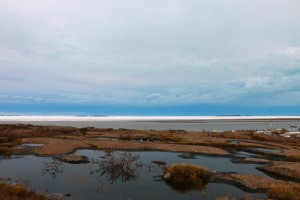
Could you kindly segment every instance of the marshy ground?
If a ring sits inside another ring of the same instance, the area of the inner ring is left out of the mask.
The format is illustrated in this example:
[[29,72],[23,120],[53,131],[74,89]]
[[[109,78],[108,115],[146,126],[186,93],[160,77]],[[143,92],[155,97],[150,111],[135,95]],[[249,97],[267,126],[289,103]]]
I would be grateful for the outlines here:
[[[71,155],[77,149],[125,150],[137,150],[146,151],[153,150],[182,152],[187,154],[194,153],[231,157],[233,162],[246,163],[256,163],[265,164],[258,169],[264,172],[270,174],[270,177],[262,177],[250,174],[210,172],[210,181],[217,182],[223,182],[238,186],[250,191],[269,191],[269,197],[280,199],[275,193],[275,189],[287,191],[291,196],[284,196],[283,199],[299,199],[300,194],[300,138],[293,137],[289,138],[281,137],[277,135],[270,135],[258,134],[253,131],[217,132],[204,132],[177,130],[167,130],[163,131],[147,130],[111,129],[105,129],[89,127],[85,128],[64,127],[56,126],[40,126],[17,124],[12,125],[2,124],[0,127],[0,154],[5,157],[12,155],[25,154],[48,155],[59,157],[63,161],[73,163],[86,162],[86,158]],[[237,158],[233,156],[236,151],[248,152],[252,156],[243,158]],[[43,144],[34,146],[26,145],[21,146],[20,144]],[[292,192],[285,188],[292,188]]]

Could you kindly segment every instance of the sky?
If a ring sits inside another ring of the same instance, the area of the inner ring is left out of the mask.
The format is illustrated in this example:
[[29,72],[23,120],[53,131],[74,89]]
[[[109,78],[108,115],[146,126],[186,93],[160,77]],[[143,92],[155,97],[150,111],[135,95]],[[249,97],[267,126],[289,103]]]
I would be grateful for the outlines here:
[[[107,114],[109,109],[120,109],[119,115],[131,113],[143,113],[141,109],[151,113],[174,114],[174,110],[186,114],[201,115],[206,113],[207,107],[214,107],[212,114],[249,114],[252,108],[268,114],[270,108],[280,108],[282,114],[300,114],[300,0],[294,0],[127,0],[38,0],[0,0],[0,113],[32,113],[69,112]],[[150,112],[153,107],[158,112]]]

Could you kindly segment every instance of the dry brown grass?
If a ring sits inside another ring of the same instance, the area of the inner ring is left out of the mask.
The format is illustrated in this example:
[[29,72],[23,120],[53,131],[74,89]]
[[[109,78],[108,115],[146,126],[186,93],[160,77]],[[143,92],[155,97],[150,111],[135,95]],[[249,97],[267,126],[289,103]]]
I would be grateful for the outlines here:
[[288,161],[296,162],[300,161],[300,154],[293,154],[291,155],[287,155],[286,158]]
[[184,184],[191,185],[198,184],[199,182],[203,183],[207,183],[210,177],[210,172],[205,168],[201,166],[197,166],[189,164],[175,164],[170,167],[167,167],[166,170],[170,175],[171,176],[170,181],[173,184],[186,185]]
[[4,143],[0,143],[0,155],[7,156],[7,157],[11,156],[12,152],[13,153],[11,149],[13,147],[20,144],[20,142],[18,141],[12,141],[14,142]]
[[105,149],[114,150],[158,150],[173,151],[190,152],[207,154],[214,155],[229,155],[230,153],[223,149],[208,146],[188,145],[184,145],[163,143],[147,142],[127,141],[119,140],[115,141],[111,140],[107,141],[103,140],[91,139],[82,139],[81,137],[70,139],[52,138],[48,138],[42,137],[44,138],[26,138],[21,141],[27,143],[40,143],[44,145],[35,150],[35,153],[40,154],[49,154],[47,155],[64,154],[69,153],[73,151],[77,148],[89,148],[93,147],[93,148],[105,150]]
[[278,200],[300,200],[300,185],[291,185],[282,184],[274,186],[272,188],[268,190],[268,194],[270,198]]
[[34,191],[29,190],[24,186],[21,184],[19,184],[12,186],[2,183],[0,183],[0,199],[7,200],[53,200],[53,198],[48,197],[34,192]]
[[257,141],[261,141],[270,142],[278,144],[281,144],[289,146],[295,146],[300,147],[300,139],[295,137],[288,138],[279,136],[277,135],[272,135],[256,134],[252,134],[252,138],[250,139]]
[[273,161],[273,164],[260,167],[258,167],[258,169],[264,172],[266,172],[287,178],[290,180],[293,180],[299,182],[300,178],[300,163],[298,162],[291,162],[277,161]]
[[158,134],[154,135],[151,135],[153,136],[149,139],[152,140],[157,140],[163,142],[173,142],[177,143],[184,142],[186,141],[182,138],[175,136],[171,134]]
[[[199,132],[176,130],[166,130],[162,131],[144,130],[114,129],[105,129],[89,127],[83,128],[79,128],[59,126],[39,126],[19,124],[0,124],[0,137],[7,137],[10,143],[17,141],[21,138],[23,142],[31,142],[23,140],[26,138],[42,138],[50,137],[53,139],[70,139],[63,141],[62,145],[55,142],[48,142],[49,138],[44,142],[40,142],[47,144],[42,147],[35,153],[46,154],[59,154],[71,152],[77,148],[84,148],[97,147],[102,149],[111,148],[119,148],[119,143],[116,144],[111,141],[107,144],[100,143],[91,139],[98,140],[94,137],[101,135],[101,137],[118,138],[121,140],[127,140],[131,142],[125,145],[121,145],[119,149],[167,150],[179,150],[174,147],[169,146],[165,149],[163,145],[177,144],[180,150],[187,151],[211,154],[225,155],[229,155],[228,149],[243,150],[243,148],[249,148],[247,151],[249,152],[251,148],[275,148],[273,142],[280,143],[284,147],[285,151],[281,153],[262,152],[253,150],[253,153],[260,154],[270,157],[279,156],[286,157],[288,161],[300,161],[298,151],[290,152],[291,146],[287,145],[292,142],[285,138],[277,136],[261,136],[250,131],[224,132],[220,133],[208,132]],[[11,150],[0,146],[0,154],[5,155],[9,155]],[[238,144],[228,142],[229,139],[242,140],[249,139],[255,139],[252,141],[242,141]],[[300,145],[299,140],[293,139],[293,149]],[[133,144],[137,141],[150,141],[150,143]],[[204,148],[207,147],[214,147],[218,148],[217,153],[210,151],[214,148]],[[159,142],[161,144],[149,144]],[[289,154],[293,156],[285,156]],[[223,152],[219,149],[222,148]]]
[[38,126],[26,124],[0,124],[0,137],[7,137],[9,142],[14,141],[18,139],[32,137],[44,137],[49,136],[66,135],[64,134],[73,135],[81,135],[80,129],[71,127],[57,126]]
[[129,133],[121,134],[119,138],[122,140],[136,140],[143,139],[151,141],[158,141],[166,143],[170,142],[177,143],[181,143],[186,141],[186,140],[180,137],[176,136],[172,133],[166,133],[162,131],[158,133],[153,133],[149,134],[151,131],[143,131],[143,133],[136,133],[135,134],[136,130],[132,130],[132,133],[128,134]]
[[175,164],[170,167],[166,167],[165,169],[165,173],[163,177],[166,181],[166,182],[170,187],[178,192],[183,193],[194,190],[201,190],[205,188],[210,178],[210,172],[205,168],[201,166],[197,166],[189,164],[185,164],[181,163],[183,164]]
[[1,147],[0,148],[0,155],[9,156],[11,155],[9,148],[7,146],[3,146]]

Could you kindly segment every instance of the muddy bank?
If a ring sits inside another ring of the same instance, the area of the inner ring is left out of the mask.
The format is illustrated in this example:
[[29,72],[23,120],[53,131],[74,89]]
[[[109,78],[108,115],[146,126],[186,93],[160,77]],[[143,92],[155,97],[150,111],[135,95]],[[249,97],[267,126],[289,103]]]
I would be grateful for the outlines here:
[[215,172],[217,173],[212,173],[212,181],[215,182],[223,182],[231,184],[241,188],[248,191],[257,192],[265,192],[270,189],[276,186],[284,185],[288,185],[300,187],[299,183],[283,181],[281,180],[277,180],[272,178],[262,177],[255,175],[248,174],[232,173],[223,173]]
[[38,147],[33,151],[38,154],[51,155],[65,154],[70,153],[79,148],[88,148],[105,149],[128,150],[156,150],[171,151],[190,152],[206,154],[213,155],[221,155],[223,156],[230,155],[230,153],[220,148],[214,147],[205,146],[189,145],[171,144],[150,142],[126,141],[107,141],[92,139],[87,139],[83,137],[80,137],[71,139],[53,138],[28,138],[22,139],[22,142],[27,143],[42,143],[45,145]]
[[242,158],[238,158],[232,159],[232,162],[236,163],[251,164],[270,164],[274,163],[270,160],[259,158],[246,157]]
[[286,178],[291,180],[296,181],[300,183],[300,163],[298,162],[281,162],[278,161],[274,162],[270,165],[265,166],[256,168],[262,171]]

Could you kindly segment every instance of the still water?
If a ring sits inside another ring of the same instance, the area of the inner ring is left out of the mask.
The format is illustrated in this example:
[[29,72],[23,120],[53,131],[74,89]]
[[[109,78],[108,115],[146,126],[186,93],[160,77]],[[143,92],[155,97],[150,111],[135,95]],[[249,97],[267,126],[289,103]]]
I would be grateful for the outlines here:
[[[129,176],[121,176],[103,171],[97,171],[100,162],[106,157],[108,152],[92,150],[78,150],[74,154],[86,156],[92,162],[84,164],[73,164],[61,162],[51,157],[38,157],[34,155],[28,155],[20,157],[13,157],[9,159],[0,159],[0,178],[10,182],[20,181],[26,184],[30,188],[43,194],[62,193],[62,194],[71,193],[71,199],[171,199],[214,199],[219,196],[226,195],[233,196],[240,200],[245,195],[249,195],[253,197],[266,197],[266,194],[253,193],[249,194],[232,185],[217,183],[210,183],[201,189],[187,191],[175,189],[164,182],[161,178],[163,171],[163,167],[151,161],[158,160],[163,161],[170,165],[174,163],[189,163],[202,165],[212,170],[223,172],[236,172],[254,174],[262,176],[267,176],[254,168],[260,165],[252,164],[236,164],[231,162],[230,158],[226,157],[211,157],[197,154],[193,155],[191,159],[185,159],[180,157],[181,153],[171,152],[145,151],[147,152],[128,152],[132,155],[138,157],[139,164]],[[120,155],[125,152],[115,152],[116,155]]]
[[280,120],[273,120],[270,124],[270,120],[266,119],[264,120],[201,120],[184,120],[178,121],[174,120],[164,121],[166,120],[148,121],[132,121],[134,120],[126,121],[67,121],[0,121],[1,124],[9,123],[10,124],[14,124],[18,123],[38,125],[47,125],[70,126],[82,128],[83,127],[109,128],[119,129],[120,128],[132,129],[143,130],[171,130],[169,129],[176,130],[198,131],[227,130],[267,130],[270,125],[274,128],[288,128],[291,126],[296,126],[300,127],[300,119]]

